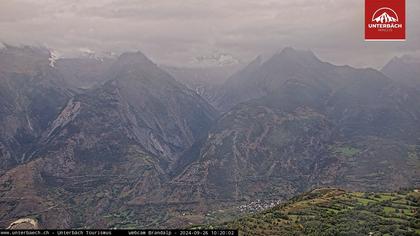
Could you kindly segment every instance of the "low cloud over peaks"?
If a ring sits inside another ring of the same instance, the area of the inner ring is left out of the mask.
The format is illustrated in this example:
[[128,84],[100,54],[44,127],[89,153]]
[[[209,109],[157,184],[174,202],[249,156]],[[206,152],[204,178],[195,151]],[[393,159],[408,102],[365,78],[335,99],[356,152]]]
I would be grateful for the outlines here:
[[390,58],[412,52],[420,52],[420,27],[415,23],[420,21],[420,17],[417,13],[420,9],[420,1],[407,1],[408,28],[407,33],[409,39],[405,42],[393,43],[363,42],[363,1],[346,1],[314,0],[280,1],[264,0],[258,1],[244,0],[224,1],[220,0],[206,1],[179,0],[175,1],[153,0],[130,1],[100,0],[81,1],[23,0],[5,0],[0,2],[0,41],[18,45],[43,45],[54,49],[63,55],[72,56],[80,54],[81,50],[88,49],[98,55],[120,54],[121,52],[140,50],[151,56],[158,64],[179,65],[187,65],[199,58],[208,58],[211,53],[216,51],[222,55],[229,55],[236,60],[248,62],[260,54],[273,52],[288,45],[300,48],[309,48],[316,52],[321,58],[341,64],[380,67]]

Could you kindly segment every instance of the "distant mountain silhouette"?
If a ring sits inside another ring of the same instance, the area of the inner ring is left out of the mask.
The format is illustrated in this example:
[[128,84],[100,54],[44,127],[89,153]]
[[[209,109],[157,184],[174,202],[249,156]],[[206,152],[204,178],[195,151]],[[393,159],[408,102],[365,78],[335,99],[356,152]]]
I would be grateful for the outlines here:
[[414,88],[420,91],[420,58],[413,55],[404,55],[404,56],[392,58],[381,70],[382,74],[383,73],[396,82],[403,84],[412,88]]

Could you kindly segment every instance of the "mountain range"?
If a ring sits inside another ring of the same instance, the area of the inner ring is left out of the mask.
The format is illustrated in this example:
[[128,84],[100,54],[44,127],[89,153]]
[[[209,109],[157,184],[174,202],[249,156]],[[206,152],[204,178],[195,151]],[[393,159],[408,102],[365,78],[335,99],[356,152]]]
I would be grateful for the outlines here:
[[[207,137],[192,152],[190,159],[182,158],[181,169],[174,181],[182,191],[190,201],[192,196],[218,201],[248,201],[254,198],[287,198],[317,186],[337,186],[352,190],[377,191],[392,190],[401,187],[419,185],[419,160],[417,155],[420,130],[418,123],[420,109],[418,92],[411,88],[396,83],[378,71],[371,69],[357,69],[346,66],[336,66],[319,60],[313,53],[287,48],[262,64],[255,61],[227,81],[221,96],[220,110],[226,110],[211,128]],[[155,190],[166,195],[167,191]]]
[[399,80],[397,74],[391,75],[402,65],[390,62],[382,71],[334,65],[320,60],[312,52],[286,48],[264,61],[259,57],[232,75],[233,71],[219,74],[220,81],[202,91],[193,86],[187,75],[202,73],[159,66],[140,52],[123,53],[119,57],[100,60],[92,58],[57,59],[52,66],[49,60],[51,53],[44,48],[6,46],[0,54],[0,227],[6,228],[10,223],[23,218],[35,219],[45,228],[111,228],[184,227],[189,224],[205,222],[209,212],[235,207],[259,199],[266,201],[284,200],[314,188],[332,186],[354,191],[393,191],[403,187],[419,186],[420,180],[420,95],[417,89]]

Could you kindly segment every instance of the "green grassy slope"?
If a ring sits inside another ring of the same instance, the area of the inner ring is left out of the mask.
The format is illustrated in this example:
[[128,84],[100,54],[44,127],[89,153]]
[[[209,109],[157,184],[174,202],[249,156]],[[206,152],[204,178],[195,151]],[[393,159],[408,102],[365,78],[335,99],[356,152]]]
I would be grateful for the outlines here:
[[329,188],[315,190],[292,199],[286,203],[275,207],[261,213],[254,214],[218,225],[204,226],[207,228],[220,228],[239,229],[241,235],[312,235],[316,236],[327,235],[420,235],[420,220],[419,215],[420,197],[420,193],[412,191],[403,191],[392,193],[376,193],[346,192],[342,190]]

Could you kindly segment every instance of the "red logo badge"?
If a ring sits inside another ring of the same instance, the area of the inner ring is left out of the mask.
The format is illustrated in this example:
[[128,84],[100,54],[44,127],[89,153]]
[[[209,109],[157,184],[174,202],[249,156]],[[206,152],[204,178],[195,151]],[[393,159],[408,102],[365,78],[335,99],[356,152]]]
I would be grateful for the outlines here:
[[365,40],[382,41],[380,40],[389,41],[401,41],[406,39],[406,30],[405,7],[405,0],[365,0]]

